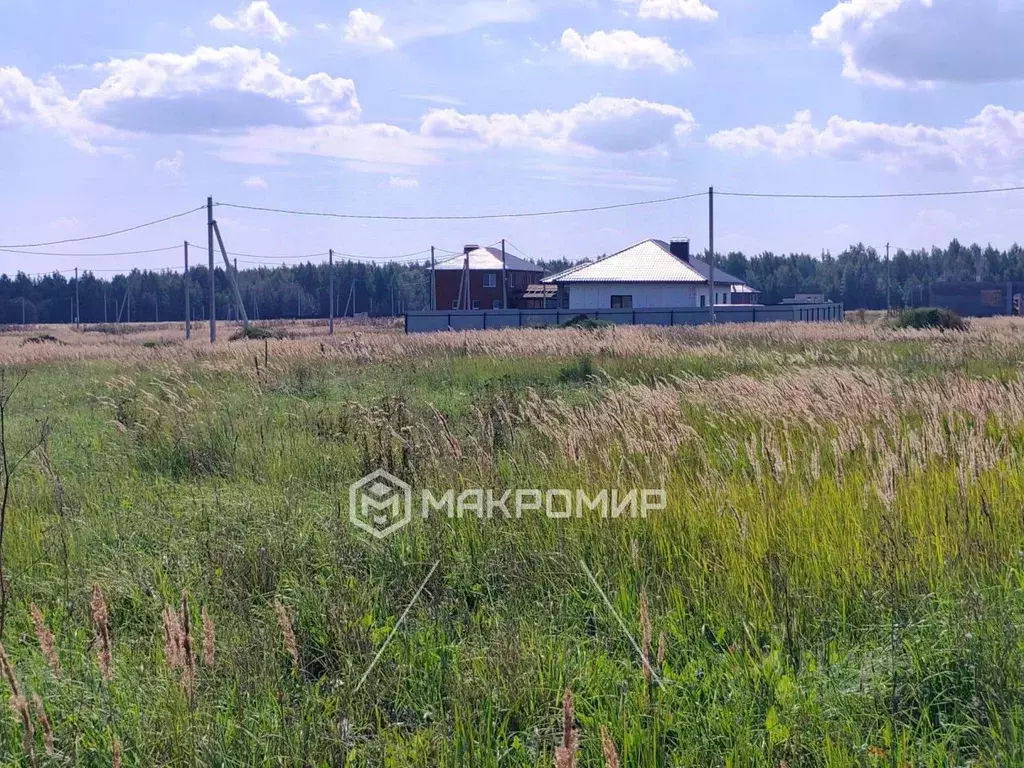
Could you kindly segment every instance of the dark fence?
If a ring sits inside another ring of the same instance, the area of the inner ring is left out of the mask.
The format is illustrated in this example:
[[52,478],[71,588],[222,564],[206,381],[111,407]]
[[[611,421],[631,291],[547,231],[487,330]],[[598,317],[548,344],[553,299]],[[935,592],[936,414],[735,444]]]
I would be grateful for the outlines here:
[[[405,329],[407,333],[455,330],[481,330],[507,328],[556,326],[580,316],[615,324],[671,326],[680,325],[700,325],[710,322],[708,307],[672,309],[580,310],[561,309],[410,312],[405,315]],[[843,305],[838,303],[760,306],[756,305],[737,305],[715,307],[716,322],[723,323],[780,322],[841,322],[845,317]]]

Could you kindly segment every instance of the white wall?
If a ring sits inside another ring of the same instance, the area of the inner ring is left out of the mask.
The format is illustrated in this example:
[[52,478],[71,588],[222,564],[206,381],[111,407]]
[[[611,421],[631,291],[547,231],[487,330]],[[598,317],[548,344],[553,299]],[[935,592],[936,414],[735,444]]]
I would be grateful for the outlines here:
[[[676,283],[575,283],[561,286],[560,290],[569,289],[569,309],[610,309],[612,295],[631,295],[633,299],[633,308],[640,309],[680,308],[700,306],[700,297],[704,296],[706,305],[708,292],[706,287],[694,284]],[[729,286],[718,285],[718,304],[729,304]]]

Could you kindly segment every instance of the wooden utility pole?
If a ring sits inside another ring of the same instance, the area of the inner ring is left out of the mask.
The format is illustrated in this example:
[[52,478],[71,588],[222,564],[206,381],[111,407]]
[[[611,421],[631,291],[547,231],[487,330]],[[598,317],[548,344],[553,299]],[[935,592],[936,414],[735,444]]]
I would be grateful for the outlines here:
[[709,270],[709,290],[710,322],[713,326],[716,320],[715,313],[714,263],[715,258],[714,241],[714,190],[712,185],[709,189],[709,256],[708,260]]
[[108,323],[107,322],[107,299],[106,289],[103,290],[103,314],[104,324]]
[[80,297],[79,288],[78,269],[76,266],[75,271],[75,322],[76,328],[80,327]]
[[208,248],[209,292],[208,302],[209,306],[210,326],[210,343],[216,342],[216,310],[215,287],[214,242],[213,196],[208,198],[207,206],[208,220]]
[[349,305],[352,304],[353,313],[353,317],[355,313],[354,299],[355,293],[355,284],[354,280],[350,286],[350,290],[349,295],[347,299],[345,310],[343,314],[344,318],[348,316]]
[[502,310],[508,309],[507,302],[507,281],[506,258],[506,245],[504,237],[501,242],[502,252]]
[[190,282],[188,254],[188,242],[184,241],[184,277],[183,275],[184,288],[185,324],[185,337],[187,341],[191,338],[190,290]]
[[431,245],[431,263],[430,286],[430,301],[429,306],[432,311],[437,311],[436,300],[436,272],[435,251],[435,247]]
[[886,246],[886,282],[887,304],[887,316],[892,316],[891,297],[891,279],[890,256],[890,245],[887,241]]
[[248,317],[243,306],[240,292],[237,282],[237,277],[228,258],[227,254],[219,228],[216,221],[213,221],[213,228],[222,256],[229,281],[234,294],[236,311],[241,317],[244,329],[248,329],[249,323]]
[[329,288],[330,292],[329,309],[329,335],[334,335],[334,317],[335,309],[334,305],[335,301],[334,286],[333,250],[329,249]]

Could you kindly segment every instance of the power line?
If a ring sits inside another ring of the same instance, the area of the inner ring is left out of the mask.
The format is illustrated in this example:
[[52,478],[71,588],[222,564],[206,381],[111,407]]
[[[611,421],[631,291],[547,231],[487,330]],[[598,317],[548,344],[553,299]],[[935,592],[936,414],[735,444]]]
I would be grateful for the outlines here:
[[411,221],[457,221],[537,217],[594,212],[633,207],[646,206],[684,200],[703,196],[707,193],[700,192],[686,195],[600,206],[542,211],[470,215],[387,215],[351,214],[294,210],[227,203],[217,203],[216,205],[228,208],[302,216],[366,220]]
[[189,215],[205,208],[207,206],[200,206],[190,210],[122,229],[95,235],[74,238],[70,238],[54,241],[36,243],[0,245],[0,249],[11,249],[32,248],[59,245],[76,242],[83,242],[106,238],[135,231]]
[[137,255],[165,252],[181,248],[181,244],[166,247],[129,251],[98,253],[94,252],[88,253],[47,252],[24,250],[20,250],[12,248],[0,248],[0,252],[30,255],[47,256],[72,257],[103,257]]
[[928,192],[884,193],[852,194],[783,193],[764,193],[715,191],[715,195],[736,197],[782,199],[881,199],[943,197],[978,195],[1024,191],[1024,186],[1013,186],[1000,188]]

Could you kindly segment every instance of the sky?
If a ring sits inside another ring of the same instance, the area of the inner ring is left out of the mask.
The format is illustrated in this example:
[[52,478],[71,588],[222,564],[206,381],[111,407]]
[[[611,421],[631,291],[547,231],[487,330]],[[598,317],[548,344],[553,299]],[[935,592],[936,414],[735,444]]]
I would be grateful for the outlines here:
[[[643,239],[688,236],[697,250],[708,245],[708,186],[719,192],[858,194],[983,189],[1024,184],[1024,54],[1024,2],[1018,0],[376,0],[348,4],[319,0],[229,1],[0,0],[0,179],[0,247],[72,239],[129,227],[215,202],[306,211],[385,216],[457,216],[602,206],[699,193],[703,196],[668,203],[562,216],[469,221],[401,221],[304,217],[218,206],[214,211],[228,248],[274,264],[329,250],[379,259],[436,247],[450,251],[505,239],[528,257],[575,259],[610,253]],[[852,243],[910,249],[959,240],[1006,247],[1020,239],[1024,191],[979,196],[870,200],[715,198],[716,251],[836,253]],[[201,212],[114,237],[0,254],[0,272],[180,267],[183,241],[206,245],[205,214]],[[87,255],[156,248],[167,251],[123,256]]]

